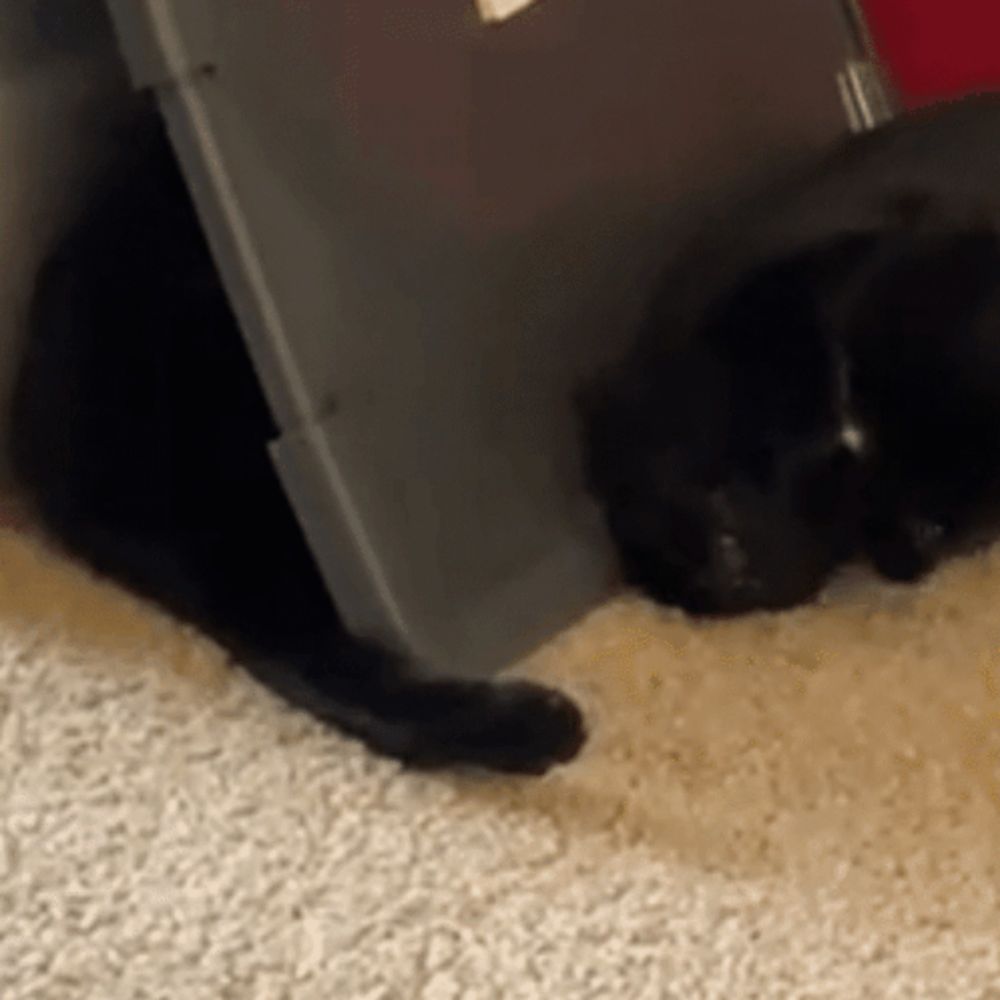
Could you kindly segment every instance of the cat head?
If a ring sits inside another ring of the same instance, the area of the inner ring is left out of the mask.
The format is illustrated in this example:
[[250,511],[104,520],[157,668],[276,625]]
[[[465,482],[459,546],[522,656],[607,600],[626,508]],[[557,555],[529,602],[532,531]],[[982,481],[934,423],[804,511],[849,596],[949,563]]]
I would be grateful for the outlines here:
[[817,260],[804,256],[763,267],[700,313],[690,329],[680,329],[668,306],[655,309],[633,355],[582,393],[587,478],[601,506],[628,581],[657,599],[699,613],[727,613],[792,605],[812,596],[856,544],[863,442],[842,409],[841,367],[816,295]]
[[[791,606],[816,594],[831,572],[856,546],[862,462],[836,428],[813,427],[779,441],[764,434],[760,448],[737,457],[720,443],[697,437],[682,444],[640,433],[622,437],[609,447],[606,435],[626,424],[634,431],[643,418],[655,422],[660,409],[654,404],[624,410],[606,397],[595,406],[592,399],[588,471],[591,487],[601,504],[627,580],[656,599],[698,613],[726,613]],[[717,397],[716,389],[692,382],[691,389],[702,406]]]
[[887,577],[917,577],[948,552],[994,529],[1000,492],[1000,245],[991,230],[846,236],[755,269],[686,325],[662,306],[653,309],[636,349],[625,362],[582,393],[587,480],[602,509],[628,580],[655,598],[702,614],[790,606],[816,594],[836,566],[855,553],[866,554]]

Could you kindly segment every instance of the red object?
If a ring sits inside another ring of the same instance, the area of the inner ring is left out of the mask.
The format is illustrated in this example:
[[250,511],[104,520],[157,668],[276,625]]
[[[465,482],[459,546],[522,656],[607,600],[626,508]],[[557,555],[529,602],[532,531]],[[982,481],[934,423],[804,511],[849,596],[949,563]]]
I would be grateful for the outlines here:
[[1000,90],[1000,0],[861,0],[875,47],[904,105],[914,107],[983,90]]

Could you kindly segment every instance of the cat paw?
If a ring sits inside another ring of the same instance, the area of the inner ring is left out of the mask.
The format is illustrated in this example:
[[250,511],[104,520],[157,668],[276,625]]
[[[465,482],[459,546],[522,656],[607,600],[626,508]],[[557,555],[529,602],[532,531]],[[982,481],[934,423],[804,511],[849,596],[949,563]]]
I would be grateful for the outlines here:
[[944,534],[944,528],[936,522],[914,517],[904,519],[890,531],[882,532],[869,541],[869,557],[878,573],[888,580],[896,582],[914,582],[932,570],[937,561],[939,545]]
[[404,752],[395,751],[407,764],[420,768],[458,767],[515,774],[542,775],[555,766],[570,761],[578,754],[586,739],[585,723],[579,708],[568,698],[556,691],[530,682],[513,681],[500,683],[478,682],[449,684],[449,706],[445,717],[438,717],[433,738],[429,739],[427,732]]
[[474,741],[481,746],[483,764],[491,769],[513,773],[542,774],[557,765],[566,763],[576,757],[586,740],[586,728],[581,710],[568,698],[555,690],[527,682],[508,682],[496,686],[492,702]]

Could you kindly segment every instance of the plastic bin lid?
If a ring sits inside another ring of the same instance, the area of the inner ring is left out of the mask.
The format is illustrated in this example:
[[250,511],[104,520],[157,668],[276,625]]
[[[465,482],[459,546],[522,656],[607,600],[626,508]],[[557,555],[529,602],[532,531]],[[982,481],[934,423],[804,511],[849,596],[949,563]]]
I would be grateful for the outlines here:
[[626,343],[669,230],[718,185],[829,140],[846,126],[835,78],[846,53],[838,4],[775,0],[764,8],[735,0],[538,0],[502,22],[487,24],[474,0],[245,0],[108,0],[136,84],[156,87],[255,363],[282,432],[272,455],[333,596],[349,624],[447,672],[491,670],[523,654],[606,595],[615,562],[593,506],[581,489],[577,438],[570,399],[574,385]]

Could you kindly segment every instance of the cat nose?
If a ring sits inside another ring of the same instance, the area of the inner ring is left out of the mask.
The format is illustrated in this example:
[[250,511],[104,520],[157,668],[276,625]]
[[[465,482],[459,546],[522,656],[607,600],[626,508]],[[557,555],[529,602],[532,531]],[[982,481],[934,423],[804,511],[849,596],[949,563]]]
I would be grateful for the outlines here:
[[748,565],[748,557],[743,547],[735,535],[729,532],[721,532],[713,538],[712,555],[713,568],[717,576],[734,580],[740,580],[746,572]]
[[827,564],[810,560],[793,544],[773,539],[754,548],[747,548],[747,540],[731,533],[720,533],[711,541],[709,562],[700,581],[708,605],[716,614],[740,614],[756,610],[786,608],[798,604],[814,595],[823,581]]
[[721,532],[712,537],[707,573],[710,590],[716,594],[723,609],[753,602],[761,590],[761,582],[751,572],[750,559],[743,545],[737,536],[730,532]]

